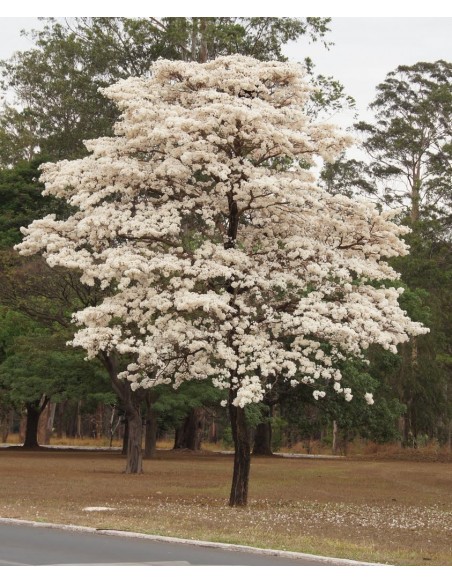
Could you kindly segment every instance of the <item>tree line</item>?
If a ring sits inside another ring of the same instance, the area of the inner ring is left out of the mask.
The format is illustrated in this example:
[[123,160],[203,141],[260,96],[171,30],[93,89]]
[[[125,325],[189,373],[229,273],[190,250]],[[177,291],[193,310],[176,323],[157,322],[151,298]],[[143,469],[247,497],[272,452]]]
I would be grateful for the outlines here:
[[[97,360],[86,362],[84,352],[67,346],[75,331],[72,313],[100,304],[111,289],[79,279],[79,268],[50,267],[41,259],[20,257],[11,247],[21,241],[20,228],[49,213],[65,221],[74,211],[63,198],[41,197],[40,164],[65,158],[72,161],[85,155],[84,140],[113,135],[113,125],[120,111],[98,88],[132,76],[148,76],[153,62],[160,57],[183,62],[197,61],[203,63],[220,56],[239,53],[263,60],[284,60],[283,43],[308,35],[313,40],[325,42],[329,19],[209,18],[126,19],[122,18],[76,19],[65,24],[49,20],[43,30],[34,33],[35,47],[3,63],[4,89],[14,89],[16,102],[4,107],[0,118],[1,268],[1,411],[6,420],[12,408],[27,410],[27,445],[36,445],[37,418],[49,400],[60,403],[84,403],[88,409],[118,401],[129,426],[127,472],[141,471],[141,439],[143,420],[146,428],[146,454],[153,456],[158,429],[176,428],[176,446],[198,447],[206,409],[217,409],[217,419],[224,420],[227,411],[218,407],[222,392],[209,381],[186,380],[175,393],[160,388],[130,390],[130,385],[117,374],[122,368],[121,357],[104,351]],[[337,393],[320,400],[311,390],[294,392],[283,379],[275,379],[261,402],[248,404],[244,410],[248,425],[254,428],[254,452],[268,454],[278,440],[299,436],[317,437],[333,426],[345,443],[358,434],[376,441],[400,440],[413,447],[422,436],[451,443],[450,379],[450,237],[451,117],[450,64],[441,62],[399,67],[379,86],[372,106],[377,122],[356,124],[371,163],[341,158],[324,166],[320,180],[327,191],[353,200],[374,199],[382,208],[402,206],[401,225],[408,225],[412,231],[404,237],[412,249],[409,256],[395,257],[390,261],[400,274],[404,291],[399,301],[411,319],[424,323],[432,331],[403,345],[399,354],[387,353],[375,345],[367,349],[368,366],[349,358],[342,368],[343,385],[358,390],[349,404]],[[337,81],[316,74],[309,60],[306,65],[314,89],[305,110],[316,120],[353,102]],[[291,160],[278,157],[270,161],[276,170],[287,168]],[[370,408],[363,396],[373,393],[375,402]]]

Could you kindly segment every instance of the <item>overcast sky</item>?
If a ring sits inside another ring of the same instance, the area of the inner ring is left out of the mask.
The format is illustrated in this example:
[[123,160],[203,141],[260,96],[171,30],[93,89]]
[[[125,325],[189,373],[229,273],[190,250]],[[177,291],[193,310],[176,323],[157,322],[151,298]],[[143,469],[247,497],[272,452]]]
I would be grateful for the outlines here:
[[368,105],[374,98],[376,85],[383,81],[386,75],[400,65],[412,65],[420,61],[435,61],[440,59],[452,62],[452,17],[408,18],[391,18],[387,17],[357,18],[340,17],[332,19],[330,39],[335,43],[328,51],[319,44],[293,43],[287,48],[286,53],[292,60],[302,60],[306,55],[311,57],[319,73],[333,76],[343,83],[347,92],[356,99],[360,116],[364,116]]
[[[433,61],[441,59],[452,62],[452,17],[334,17],[330,25],[331,31],[327,38],[335,44],[328,50],[318,43],[309,45],[306,41],[290,44],[285,51],[291,60],[302,61],[306,56],[310,56],[316,65],[317,72],[327,75],[332,75],[344,84],[347,93],[356,99],[360,118],[368,117],[365,110],[375,94],[375,86],[382,81],[388,72],[400,65],[411,65],[419,61]],[[30,42],[20,36],[20,29],[28,30],[42,24],[35,18],[0,17],[0,58],[9,58],[15,50],[25,49],[31,46]],[[346,126],[353,118],[343,116],[336,121]]]

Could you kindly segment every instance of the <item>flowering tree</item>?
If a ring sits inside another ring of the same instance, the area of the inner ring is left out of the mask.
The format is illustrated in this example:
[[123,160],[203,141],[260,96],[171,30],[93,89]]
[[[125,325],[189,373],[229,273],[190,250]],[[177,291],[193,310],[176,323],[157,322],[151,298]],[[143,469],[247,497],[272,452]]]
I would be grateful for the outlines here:
[[[425,331],[398,307],[399,290],[383,285],[398,276],[383,259],[408,252],[399,237],[406,230],[392,221],[393,213],[379,213],[372,204],[331,195],[316,186],[311,168],[317,156],[331,161],[349,142],[329,125],[312,122],[304,112],[310,92],[297,65],[232,56],[201,64],[157,60],[150,79],[130,78],[103,91],[123,112],[113,137],[87,142],[91,154],[84,159],[44,165],[45,194],[63,198],[78,210],[63,222],[50,215],[26,228],[20,250],[24,254],[44,253],[48,263],[78,270],[83,284],[99,281],[107,294],[98,306],[86,308],[73,315],[80,328],[72,343],[87,350],[88,357],[116,358],[125,364],[118,381],[137,391],[167,383],[176,387],[185,380],[210,378],[225,391],[224,405],[229,407],[235,450],[234,471],[230,505],[246,505],[250,459],[250,439],[245,409],[251,402],[259,402],[277,378],[285,378],[294,386],[322,381],[350,401],[352,391],[341,386],[338,363],[349,355],[359,356],[373,342],[395,352],[397,344]],[[324,389],[316,389],[316,397],[323,397]]]

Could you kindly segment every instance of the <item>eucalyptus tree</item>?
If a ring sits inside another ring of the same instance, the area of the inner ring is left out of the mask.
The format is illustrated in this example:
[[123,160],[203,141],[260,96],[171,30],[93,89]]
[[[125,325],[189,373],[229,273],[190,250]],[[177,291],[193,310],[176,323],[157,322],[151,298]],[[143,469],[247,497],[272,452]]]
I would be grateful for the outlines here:
[[377,95],[370,108],[376,118],[374,123],[359,122],[356,127],[363,137],[363,147],[372,160],[371,167],[372,174],[381,182],[380,193],[386,204],[404,206],[412,224],[422,219],[443,219],[451,213],[452,194],[452,64],[442,60],[431,63],[419,62],[411,66],[400,66],[388,74],[383,82],[376,87]]

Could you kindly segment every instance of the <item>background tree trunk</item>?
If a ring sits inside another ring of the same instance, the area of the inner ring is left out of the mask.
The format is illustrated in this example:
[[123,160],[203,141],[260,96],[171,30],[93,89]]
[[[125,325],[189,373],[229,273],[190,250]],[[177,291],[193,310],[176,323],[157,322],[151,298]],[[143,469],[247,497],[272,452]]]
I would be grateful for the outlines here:
[[63,437],[63,432],[64,414],[65,410],[66,402],[61,402],[57,404],[57,412],[55,420],[56,431],[56,435],[58,439]]
[[336,455],[338,451],[338,428],[337,421],[333,419],[333,427],[332,446],[332,452],[335,456]]
[[182,425],[178,428],[176,430],[174,449],[187,449],[195,451],[200,450],[202,442],[204,419],[204,408],[193,408],[185,419]]
[[254,436],[253,455],[273,456],[271,445],[272,433],[272,429],[270,421],[266,421],[261,423],[257,425]]
[[129,426],[127,414],[125,412],[124,417],[124,429],[122,447],[122,453],[123,455],[127,455],[128,448],[129,434]]
[[8,410],[4,414],[1,419],[0,428],[1,432],[1,436],[0,438],[1,442],[6,443],[10,430],[12,424],[13,416],[14,414],[12,410]]
[[27,417],[25,430],[25,434],[23,448],[28,449],[39,447],[38,438],[38,427],[40,415],[49,401],[48,396],[44,396],[39,400],[35,400],[34,402],[30,402],[26,404]]
[[125,473],[128,474],[137,474],[142,473],[142,420],[139,408],[133,413],[129,413],[128,418],[129,437],[127,451],[127,463]]
[[147,459],[155,458],[156,452],[157,430],[157,415],[153,408],[153,404],[156,402],[157,397],[148,392],[146,396],[146,422],[145,439],[144,458]]

